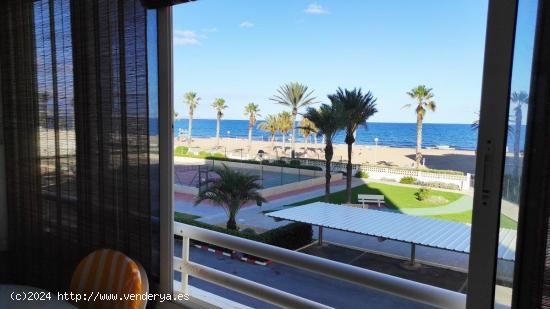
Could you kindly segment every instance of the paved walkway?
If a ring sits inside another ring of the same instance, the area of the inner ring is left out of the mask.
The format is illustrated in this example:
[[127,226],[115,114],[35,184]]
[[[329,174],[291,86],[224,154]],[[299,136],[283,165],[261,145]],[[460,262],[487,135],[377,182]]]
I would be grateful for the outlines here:
[[[252,205],[248,205],[241,209],[237,215],[237,223],[242,227],[253,227],[259,230],[267,230],[288,224],[286,221],[276,221],[272,218],[264,215],[264,212],[280,208],[284,206],[312,198],[324,195],[324,185],[307,190],[299,190],[293,193],[270,200],[259,207]],[[175,195],[174,207],[176,211],[200,216],[197,220],[205,223],[216,225],[223,225],[227,220],[227,214],[217,206],[206,203],[195,206],[192,200],[183,195]],[[331,192],[335,192],[343,190],[346,188],[345,179],[331,184]],[[352,182],[352,187],[363,185],[363,181],[355,178]]]
[[404,208],[400,209],[401,212],[409,215],[420,216],[424,216],[441,215],[455,213],[460,213],[472,210],[473,204],[473,199],[470,195],[465,195],[457,200],[446,205],[437,207],[408,208]]

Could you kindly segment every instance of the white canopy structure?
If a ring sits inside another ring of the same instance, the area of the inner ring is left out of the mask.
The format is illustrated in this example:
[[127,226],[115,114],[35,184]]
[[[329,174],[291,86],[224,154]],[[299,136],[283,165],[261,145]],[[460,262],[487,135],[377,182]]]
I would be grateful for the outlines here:
[[[470,253],[470,244],[471,226],[467,224],[444,220],[414,216],[393,212],[359,208],[349,206],[332,204],[321,202],[314,203],[290,208],[269,213],[267,215],[275,218],[306,223],[319,226],[319,241],[322,242],[322,231],[323,227],[394,240],[411,244],[411,263],[414,264],[415,245],[419,245],[465,253]],[[501,229],[499,235],[498,258],[503,260],[514,261],[517,234],[515,230],[507,229]]]

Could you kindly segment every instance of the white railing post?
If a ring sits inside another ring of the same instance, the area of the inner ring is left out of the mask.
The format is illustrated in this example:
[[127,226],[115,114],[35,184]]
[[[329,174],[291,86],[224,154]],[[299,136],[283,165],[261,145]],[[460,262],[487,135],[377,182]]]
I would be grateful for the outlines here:
[[[190,238],[183,236],[182,243],[182,259],[183,263],[188,263],[189,261],[189,254]],[[188,273],[185,269],[181,269],[181,292],[185,294],[188,294]]]

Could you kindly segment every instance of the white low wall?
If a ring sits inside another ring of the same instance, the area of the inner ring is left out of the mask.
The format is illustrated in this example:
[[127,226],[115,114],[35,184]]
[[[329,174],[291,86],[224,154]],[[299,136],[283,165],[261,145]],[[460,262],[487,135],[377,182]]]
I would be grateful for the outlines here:
[[[325,161],[323,160],[303,158],[297,158],[291,160],[299,160],[302,165],[315,166],[319,167],[320,168],[324,171],[326,166]],[[345,172],[347,169],[347,163],[343,162],[336,161],[332,161],[331,164],[331,171],[334,172]],[[352,164],[352,173],[354,174],[361,168],[361,164]],[[288,162],[292,159],[288,158],[285,157],[281,159],[287,162]]]
[[468,172],[466,175],[434,173],[417,170],[413,170],[393,168],[379,167],[365,165],[361,166],[361,170],[367,173],[370,179],[389,179],[397,181],[404,177],[413,177],[422,182],[439,182],[457,185],[461,190],[465,191],[470,188],[471,175]]
[[199,192],[198,188],[189,186],[174,184],[174,191],[177,193],[188,194],[193,196],[197,196],[199,193]]

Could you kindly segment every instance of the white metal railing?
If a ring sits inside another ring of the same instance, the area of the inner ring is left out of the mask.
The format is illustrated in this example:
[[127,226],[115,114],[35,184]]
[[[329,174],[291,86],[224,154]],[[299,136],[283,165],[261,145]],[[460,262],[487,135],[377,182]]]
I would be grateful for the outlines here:
[[328,308],[326,306],[298,296],[245,279],[189,261],[189,241],[193,239],[265,258],[275,262],[324,275],[333,278],[346,281],[425,304],[445,308],[465,308],[466,296],[460,293],[377,272],[334,261],[289,250],[217,232],[180,223],[174,222],[174,234],[183,237],[182,250],[182,258],[174,258],[174,269],[182,273],[181,292],[186,293],[189,275],[245,294],[272,304],[288,308]]

